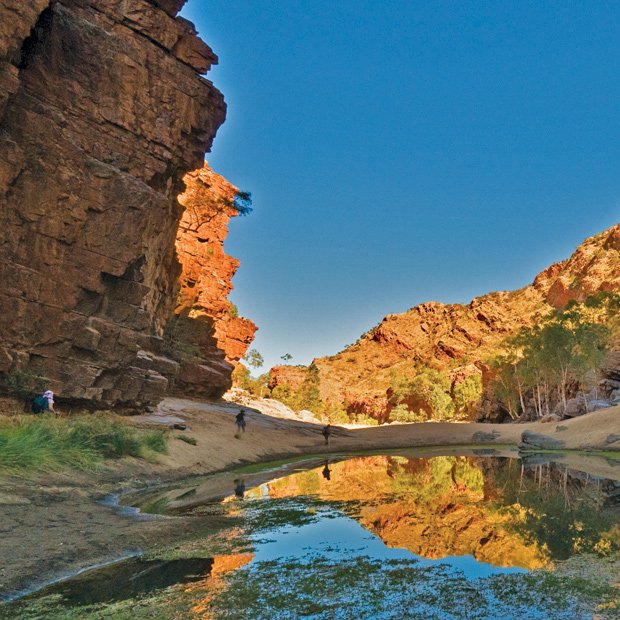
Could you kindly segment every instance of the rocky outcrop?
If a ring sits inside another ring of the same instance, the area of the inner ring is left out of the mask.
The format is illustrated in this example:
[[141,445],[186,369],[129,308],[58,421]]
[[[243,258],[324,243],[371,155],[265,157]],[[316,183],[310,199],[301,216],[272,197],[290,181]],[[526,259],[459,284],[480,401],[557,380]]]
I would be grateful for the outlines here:
[[[111,404],[154,400],[169,388],[184,365],[167,357],[162,334],[175,305],[180,269],[175,243],[183,210],[176,197],[184,190],[183,176],[199,167],[225,115],[225,104],[219,91],[202,76],[218,58],[198,37],[191,23],[175,15],[184,2],[177,0],[0,0],[0,225],[4,233],[0,250],[0,372],[5,377],[40,375],[63,398]],[[231,367],[223,353],[194,366],[194,380],[202,384],[203,393],[220,393],[229,385]],[[222,338],[222,330],[212,338],[217,344]]]
[[555,308],[563,308],[571,299],[582,303],[588,295],[601,291],[620,291],[620,223],[610,229],[596,236],[585,240],[577,249],[570,258],[565,261],[553,265],[538,275],[534,281],[533,285],[543,296],[546,302]]
[[279,386],[286,386],[296,391],[301,388],[308,375],[307,367],[301,366],[289,366],[284,365],[280,366],[276,366],[271,368],[269,372],[268,387],[272,390]]
[[[447,371],[453,387],[473,374],[479,374],[485,383],[489,377],[489,370],[484,361],[496,351],[502,340],[525,326],[530,326],[571,300],[583,301],[589,294],[601,291],[620,291],[620,223],[605,232],[584,241],[570,258],[547,269],[536,277],[532,285],[513,292],[495,292],[475,299],[466,305],[431,302],[414,307],[404,313],[386,316],[380,324],[366,333],[355,343],[336,355],[313,360],[320,372],[322,400],[343,404],[349,413],[365,413],[382,421],[389,413],[389,387],[395,373],[405,374],[416,366],[428,366]],[[500,421],[505,412],[488,410],[487,418]],[[615,371],[612,367],[606,373],[610,387],[615,386]],[[283,367],[277,367],[278,383],[283,384],[287,375]],[[301,371],[298,367],[294,372],[296,382]]]
[[[206,166],[185,176],[186,190],[179,198],[180,204],[185,208],[177,234],[176,246],[181,268],[180,287],[175,314],[202,326],[202,331],[208,335],[206,342],[201,343],[199,355],[207,361],[207,370],[213,367],[213,361],[221,357],[227,365],[237,363],[246,352],[257,328],[250,320],[238,316],[236,308],[227,298],[233,287],[231,280],[240,264],[238,260],[225,254],[223,247],[228,231],[228,220],[239,214],[233,205],[238,189]],[[184,391],[199,392],[203,389],[202,382],[195,380],[196,364],[191,362],[182,364],[174,386]],[[228,387],[230,369],[223,365],[223,387]]]

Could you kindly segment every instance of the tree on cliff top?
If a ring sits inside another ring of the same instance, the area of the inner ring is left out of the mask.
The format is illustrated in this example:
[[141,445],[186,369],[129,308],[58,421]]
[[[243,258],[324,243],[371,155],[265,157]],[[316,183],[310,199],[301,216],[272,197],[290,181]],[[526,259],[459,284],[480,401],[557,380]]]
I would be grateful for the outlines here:
[[264,358],[257,349],[254,348],[249,350],[246,354],[243,359],[248,363],[248,365],[255,369],[262,367],[264,363]]
[[231,205],[238,213],[240,216],[244,216],[249,215],[253,211],[252,204],[252,198],[250,192],[242,191],[237,191]]

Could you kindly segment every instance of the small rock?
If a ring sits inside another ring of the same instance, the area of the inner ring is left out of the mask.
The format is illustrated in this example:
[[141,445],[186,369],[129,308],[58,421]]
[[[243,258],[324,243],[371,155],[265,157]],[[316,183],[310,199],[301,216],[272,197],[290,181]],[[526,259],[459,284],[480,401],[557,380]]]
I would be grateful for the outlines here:
[[592,412],[603,409],[608,408],[612,405],[608,400],[602,400],[592,400],[588,402],[587,408],[588,412]]
[[616,434],[611,434],[607,436],[606,441],[607,444],[611,444],[620,441],[620,435]]
[[497,431],[490,432],[482,431],[476,431],[472,436],[472,440],[475,442],[481,442],[481,443],[493,441],[500,435]]
[[527,450],[544,449],[562,449],[565,445],[563,441],[529,430],[522,432],[520,448]]
[[558,432],[564,431],[568,429],[568,427],[564,425],[557,425],[555,431]]
[[564,415],[570,417],[574,417],[582,415],[587,412],[586,410],[583,398],[580,396],[575,398],[569,399],[566,404]]
[[540,422],[545,423],[553,422],[557,422],[561,421],[561,417],[558,415],[554,413],[550,413],[543,416],[540,420]]

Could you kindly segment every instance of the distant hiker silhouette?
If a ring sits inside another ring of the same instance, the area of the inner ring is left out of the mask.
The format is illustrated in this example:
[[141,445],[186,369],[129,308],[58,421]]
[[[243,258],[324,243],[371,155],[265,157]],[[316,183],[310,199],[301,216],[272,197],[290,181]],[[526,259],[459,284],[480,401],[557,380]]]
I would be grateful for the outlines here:
[[243,479],[239,478],[234,480],[234,490],[235,496],[241,499],[245,498],[244,497],[244,494],[246,489],[245,484]]
[[328,423],[327,425],[323,427],[322,431],[322,435],[324,436],[325,441],[325,445],[329,445],[329,438],[331,434],[332,430],[331,425]]
[[322,473],[323,477],[327,480],[331,480],[331,472],[329,468],[329,461],[327,460],[326,459],[325,464]]
[[237,431],[235,435],[236,439],[240,437],[242,432],[245,432],[246,425],[245,414],[245,410],[241,409],[239,413],[236,415],[236,419],[235,423],[237,428]]

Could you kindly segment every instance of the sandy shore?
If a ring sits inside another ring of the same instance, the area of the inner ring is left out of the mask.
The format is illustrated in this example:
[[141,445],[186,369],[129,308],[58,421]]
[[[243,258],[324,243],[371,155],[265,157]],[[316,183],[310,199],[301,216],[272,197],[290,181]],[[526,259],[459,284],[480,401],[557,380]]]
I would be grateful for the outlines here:
[[[456,423],[430,423],[359,428],[353,429],[336,428],[327,447],[321,435],[322,425],[275,418],[246,407],[247,431],[241,439],[234,439],[234,418],[239,406],[227,402],[209,403],[167,398],[152,416],[136,418],[136,422],[142,424],[165,424],[167,420],[179,419],[187,423],[189,429],[176,435],[186,434],[197,439],[197,446],[192,446],[177,440],[172,441],[169,455],[162,460],[162,464],[169,473],[179,469],[189,474],[216,471],[238,464],[270,460],[303,454],[313,454],[348,451],[378,450],[408,447],[458,445],[519,445],[524,430],[562,441],[564,449],[620,451],[620,406],[615,407],[558,423],[500,424]],[[609,436],[618,435],[618,441],[608,442]]]
[[[284,459],[301,455],[333,455],[351,452],[396,450],[434,446],[519,446],[524,430],[560,440],[566,449],[620,451],[620,406],[564,422],[496,425],[465,423],[432,423],[348,429],[336,428],[329,444],[325,445],[320,425],[271,417],[247,408],[247,431],[239,438],[235,438],[234,418],[239,406],[225,402],[209,403],[167,398],[152,415],[133,417],[133,423],[142,426],[168,426],[175,421],[182,421],[189,427],[184,431],[171,431],[169,454],[152,464],[132,458],[116,461],[97,474],[69,472],[63,474],[39,475],[32,479],[0,478],[0,597],[37,583],[43,583],[68,573],[143,548],[171,544],[182,536],[190,535],[196,524],[187,518],[146,520],[129,519],[100,501],[109,494],[155,486],[173,480],[225,470],[238,465]],[[595,475],[620,479],[620,462],[591,455],[573,453],[562,457],[566,464]],[[232,489],[233,474],[219,476],[215,486]],[[194,438],[196,446],[181,440],[181,436]]]

